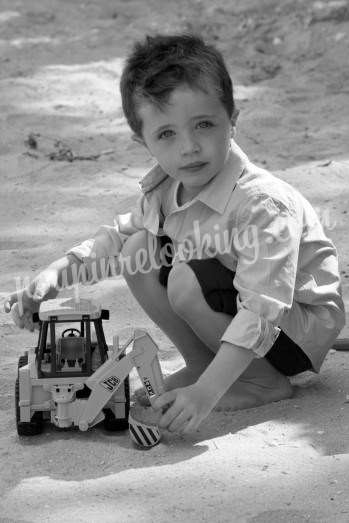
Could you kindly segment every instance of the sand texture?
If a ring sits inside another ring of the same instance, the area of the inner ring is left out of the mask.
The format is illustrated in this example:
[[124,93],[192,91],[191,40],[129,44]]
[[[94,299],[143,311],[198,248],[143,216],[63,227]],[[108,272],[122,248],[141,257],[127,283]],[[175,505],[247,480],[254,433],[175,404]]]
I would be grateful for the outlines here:
[[[0,361],[0,523],[133,522],[333,523],[349,522],[349,352],[330,352],[320,375],[306,373],[296,378],[293,399],[236,413],[217,408],[193,436],[165,435],[159,445],[145,452],[133,448],[127,433],[111,434],[98,427],[88,432],[61,432],[50,427],[40,436],[23,441],[16,435],[14,409],[14,386],[18,356],[37,340],[35,334],[18,330],[1,308],[5,296],[16,288],[16,281],[24,281],[75,244],[88,237],[103,223],[112,223],[115,213],[127,211],[136,200],[140,176],[152,165],[152,158],[133,140],[122,115],[118,85],[123,60],[133,41],[147,32],[197,30],[223,51],[233,77],[240,114],[237,141],[253,160],[293,184],[316,206],[328,233],[338,247],[345,300],[349,311],[349,149],[349,86],[349,1],[241,0],[147,0],[0,0],[0,307],[1,356]],[[137,305],[120,277],[82,290],[82,295],[101,302],[112,314],[105,327],[109,340],[118,330],[125,339],[134,327],[146,327],[159,345],[162,369],[167,374],[183,365],[174,347]],[[349,337],[347,327],[340,336]]]

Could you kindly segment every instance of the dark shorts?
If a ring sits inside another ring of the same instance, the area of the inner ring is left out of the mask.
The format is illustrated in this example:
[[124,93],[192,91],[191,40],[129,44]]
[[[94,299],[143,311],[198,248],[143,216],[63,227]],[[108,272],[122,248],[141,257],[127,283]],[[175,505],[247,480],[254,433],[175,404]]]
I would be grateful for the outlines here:
[[[187,263],[193,271],[201,287],[204,296],[208,304],[213,310],[234,316],[237,312],[236,298],[238,293],[233,284],[235,273],[231,271],[221,264],[218,260],[213,258],[205,260],[192,260]],[[293,342],[282,330],[276,341],[265,357],[278,371],[287,376],[292,376],[311,369],[312,367],[310,360],[298,345]],[[171,266],[162,266],[160,270],[159,279],[160,283],[166,287]],[[164,246],[165,242],[170,240],[166,237],[161,237],[161,246]],[[169,256],[165,260],[170,263]]]

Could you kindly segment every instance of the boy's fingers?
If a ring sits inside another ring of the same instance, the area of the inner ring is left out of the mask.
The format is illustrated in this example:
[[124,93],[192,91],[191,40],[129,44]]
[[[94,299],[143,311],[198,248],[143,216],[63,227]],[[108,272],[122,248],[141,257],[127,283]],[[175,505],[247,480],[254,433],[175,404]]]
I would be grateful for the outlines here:
[[173,390],[164,393],[153,401],[153,407],[157,410],[158,410],[173,402],[176,398],[176,394],[175,390]]
[[24,327],[28,330],[32,332],[33,332],[34,328],[34,325],[31,318],[31,315],[25,314],[24,317]]
[[5,301],[4,306],[4,310],[7,314],[8,313],[11,311],[11,303],[8,299],[7,301]]
[[4,304],[4,309],[6,313],[9,313],[11,311],[12,305],[18,301],[18,297],[17,293],[13,293],[7,298]]
[[187,425],[191,417],[190,416],[187,412],[183,411],[170,423],[168,429],[170,432],[174,432],[179,431],[177,432],[182,432]]
[[24,317],[19,314],[18,304],[15,304],[12,308],[11,310],[12,318],[14,322],[19,328],[23,329],[24,327]]
[[184,417],[189,414],[184,412],[185,408],[177,402],[174,402],[168,410],[164,413],[160,419],[159,424],[160,427],[165,429],[169,427],[174,421],[177,417]]
[[183,429],[181,432],[183,434],[187,434],[192,432],[196,430],[197,428],[197,421],[195,417],[193,417]]

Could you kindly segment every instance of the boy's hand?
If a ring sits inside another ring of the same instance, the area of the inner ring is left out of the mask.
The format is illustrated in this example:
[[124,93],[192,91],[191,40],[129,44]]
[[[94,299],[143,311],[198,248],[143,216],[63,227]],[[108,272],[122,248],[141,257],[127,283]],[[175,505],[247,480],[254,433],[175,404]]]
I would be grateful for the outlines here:
[[189,386],[172,390],[163,394],[153,402],[154,409],[160,409],[170,405],[159,421],[159,426],[172,432],[187,433],[196,430],[200,424],[208,415],[216,404],[215,399],[205,390],[197,384],[194,384]]
[[56,270],[46,269],[39,274],[29,285],[27,288],[20,290],[9,295],[4,304],[4,309],[6,313],[12,312],[12,317],[16,325],[21,328],[26,328],[31,331],[35,330],[32,318],[33,313],[38,311],[41,302],[48,299],[56,297],[58,293],[58,273]]

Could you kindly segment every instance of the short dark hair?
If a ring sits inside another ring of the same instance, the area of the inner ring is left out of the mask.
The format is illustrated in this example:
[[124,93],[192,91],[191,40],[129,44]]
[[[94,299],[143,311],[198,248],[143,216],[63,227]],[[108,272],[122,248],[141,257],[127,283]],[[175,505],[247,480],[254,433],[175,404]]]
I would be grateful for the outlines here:
[[142,137],[142,122],[137,113],[137,104],[143,100],[147,100],[162,108],[167,103],[173,90],[180,85],[185,84],[206,92],[208,82],[215,88],[224,107],[230,119],[235,111],[232,82],[223,58],[220,52],[214,47],[205,43],[201,36],[189,34],[181,34],[179,35],[163,35],[147,36],[144,41],[136,43],[133,50],[127,60],[121,77],[120,86],[123,110],[130,127],[137,136]]

